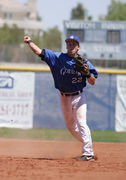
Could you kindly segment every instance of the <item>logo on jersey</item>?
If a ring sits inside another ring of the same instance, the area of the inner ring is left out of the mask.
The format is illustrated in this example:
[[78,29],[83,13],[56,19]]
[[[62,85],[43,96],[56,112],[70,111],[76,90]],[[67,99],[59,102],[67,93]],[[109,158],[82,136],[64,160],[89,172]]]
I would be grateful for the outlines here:
[[69,69],[63,68],[60,70],[60,74],[64,76],[64,75],[69,74],[75,75],[75,74],[79,75],[81,74],[73,69]]
[[8,76],[0,76],[0,88],[13,88],[14,84],[14,79],[12,77]]

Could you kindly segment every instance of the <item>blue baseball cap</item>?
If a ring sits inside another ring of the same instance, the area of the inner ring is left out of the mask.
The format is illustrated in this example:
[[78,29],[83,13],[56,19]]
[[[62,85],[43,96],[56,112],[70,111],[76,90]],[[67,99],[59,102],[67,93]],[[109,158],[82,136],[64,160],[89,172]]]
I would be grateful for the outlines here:
[[75,40],[79,45],[80,43],[80,41],[78,37],[73,35],[69,36],[65,41],[66,42],[70,40]]

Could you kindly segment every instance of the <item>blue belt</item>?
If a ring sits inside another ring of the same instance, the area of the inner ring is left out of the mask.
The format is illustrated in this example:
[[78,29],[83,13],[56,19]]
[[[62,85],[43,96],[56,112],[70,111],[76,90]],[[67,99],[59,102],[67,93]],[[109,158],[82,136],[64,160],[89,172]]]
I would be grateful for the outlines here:
[[62,96],[74,96],[78,95],[84,91],[82,90],[72,93],[66,93],[60,92]]

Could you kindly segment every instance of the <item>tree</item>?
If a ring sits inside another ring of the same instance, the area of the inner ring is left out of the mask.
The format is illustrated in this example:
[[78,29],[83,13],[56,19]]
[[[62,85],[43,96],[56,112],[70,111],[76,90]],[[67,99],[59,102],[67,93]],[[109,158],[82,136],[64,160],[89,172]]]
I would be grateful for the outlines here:
[[[36,62],[36,63],[40,62],[38,58],[32,52],[29,48],[25,48],[23,41],[24,36],[24,32],[21,28],[20,30],[15,24],[13,27],[9,28],[8,25],[5,24],[1,29],[0,27],[0,61],[11,62]],[[61,33],[57,27],[55,27],[43,32],[43,35],[40,35],[40,33],[31,35],[32,37],[33,42],[34,42],[41,48],[46,48],[51,49],[55,51],[61,51]]]
[[88,21],[91,21],[92,20],[92,16],[88,16]]
[[92,16],[88,16],[88,10],[85,8],[83,6],[80,2],[79,4],[78,2],[77,7],[73,8],[71,12],[71,18],[69,19],[74,20],[87,20],[91,21],[92,20]]
[[54,28],[51,28],[47,30],[49,31],[44,31],[43,33],[42,42],[42,46],[53,50],[56,51],[61,51],[61,33],[56,25]]
[[108,8],[108,12],[104,19],[105,20],[111,20],[118,21],[116,20],[125,21],[126,19],[126,4],[121,3],[120,1],[112,0],[111,1],[111,3]]
[[1,41],[0,39],[0,44],[6,44],[10,45],[8,44],[13,45],[18,45],[22,42],[22,38],[24,35],[24,31],[20,29],[15,25],[14,25],[10,28],[11,27],[7,27],[9,26],[5,24],[1,29],[0,27],[0,37]]
[[85,13],[86,15],[85,10],[86,9],[84,9],[82,4],[80,2],[79,4],[78,2],[77,7],[73,8],[71,12],[71,20],[76,20],[76,19],[80,20],[84,20],[85,18]]

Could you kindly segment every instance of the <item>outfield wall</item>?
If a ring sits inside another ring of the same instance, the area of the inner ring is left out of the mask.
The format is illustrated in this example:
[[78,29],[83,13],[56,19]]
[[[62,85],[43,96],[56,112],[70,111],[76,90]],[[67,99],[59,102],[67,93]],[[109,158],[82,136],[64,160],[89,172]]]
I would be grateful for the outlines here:
[[[0,70],[0,120],[0,127],[32,128],[65,128],[64,121],[61,112],[58,95],[60,93],[54,87],[52,76],[48,68],[35,68],[13,67],[2,67],[1,65]],[[89,126],[92,130],[107,130],[126,131],[126,71],[108,70],[98,70],[99,76],[96,82],[95,86],[88,85],[85,89],[87,96],[88,109],[87,116],[87,122]]]

